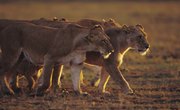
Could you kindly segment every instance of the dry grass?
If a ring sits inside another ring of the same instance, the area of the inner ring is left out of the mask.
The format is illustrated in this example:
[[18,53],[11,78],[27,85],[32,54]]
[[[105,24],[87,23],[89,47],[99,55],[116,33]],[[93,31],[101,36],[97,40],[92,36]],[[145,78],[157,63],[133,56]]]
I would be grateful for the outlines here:
[[[180,46],[179,42],[180,32],[179,33],[180,25],[180,12],[179,10],[180,2],[170,2],[164,3],[158,2],[152,3],[148,2],[138,3],[125,2],[111,3],[40,3],[42,2],[35,3],[30,2],[26,3],[22,3],[0,4],[0,18],[19,19],[36,19],[42,17],[51,18],[55,16],[59,18],[64,17],[71,20],[76,20],[82,18],[93,18],[99,20],[104,19],[113,18],[121,24],[129,24],[133,25],[139,23],[143,25],[149,37],[148,36],[151,46],[151,52],[146,56],[141,56],[134,52],[129,52],[126,56],[123,64],[121,68],[126,69],[123,73],[134,90],[141,95],[135,96],[128,96],[120,93],[118,85],[111,81],[108,84],[108,90],[115,94],[111,96],[102,96],[95,93],[95,88],[89,86],[82,88],[93,95],[89,97],[78,97],[70,95],[65,95],[61,93],[38,98],[32,98],[24,95],[19,97],[5,97],[0,100],[0,109],[48,109],[53,110],[57,109],[62,110],[80,109],[87,110],[104,110],[135,109],[139,110],[152,109],[171,109],[176,110],[180,109]],[[66,89],[72,91],[70,77],[68,74],[64,83]],[[93,77],[93,74],[85,74],[88,81]]]

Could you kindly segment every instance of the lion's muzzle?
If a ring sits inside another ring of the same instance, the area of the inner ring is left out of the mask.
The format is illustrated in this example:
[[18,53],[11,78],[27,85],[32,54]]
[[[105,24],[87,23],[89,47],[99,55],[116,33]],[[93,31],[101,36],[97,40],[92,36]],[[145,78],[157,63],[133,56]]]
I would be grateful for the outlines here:
[[102,54],[105,60],[106,59],[111,55],[112,52],[113,54],[114,50],[112,46],[110,45],[109,47],[108,45],[105,52],[102,52]]

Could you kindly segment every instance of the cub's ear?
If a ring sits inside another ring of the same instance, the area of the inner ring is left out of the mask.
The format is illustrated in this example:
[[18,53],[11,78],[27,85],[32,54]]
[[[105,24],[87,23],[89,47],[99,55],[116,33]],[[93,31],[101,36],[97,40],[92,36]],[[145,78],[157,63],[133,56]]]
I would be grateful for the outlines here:
[[58,21],[58,18],[57,17],[53,17],[53,21]]
[[143,26],[141,24],[137,24],[136,27],[140,29],[144,30]]
[[92,29],[99,29],[104,31],[103,27],[100,25],[94,25]]

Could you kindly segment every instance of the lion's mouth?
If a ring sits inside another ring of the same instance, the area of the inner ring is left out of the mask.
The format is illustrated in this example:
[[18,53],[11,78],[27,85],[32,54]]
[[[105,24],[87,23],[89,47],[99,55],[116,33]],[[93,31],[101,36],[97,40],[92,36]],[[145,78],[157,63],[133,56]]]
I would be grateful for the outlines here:
[[110,58],[109,57],[111,54],[112,52],[113,54],[114,50],[104,51],[100,50],[100,52],[104,59]]
[[106,59],[111,55],[111,51],[110,53],[104,54],[103,55],[104,59]]
[[148,49],[138,49],[138,52],[144,52]]
[[106,59],[110,56],[112,52],[106,52],[100,51],[100,52],[104,59]]
[[145,49],[138,49],[138,52],[142,55],[146,55],[149,50],[149,48]]

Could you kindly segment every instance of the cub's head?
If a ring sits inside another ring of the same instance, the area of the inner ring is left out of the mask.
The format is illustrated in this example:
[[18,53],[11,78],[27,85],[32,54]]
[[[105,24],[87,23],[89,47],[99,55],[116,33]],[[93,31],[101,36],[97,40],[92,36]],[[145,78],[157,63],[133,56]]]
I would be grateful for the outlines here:
[[144,33],[144,29],[143,26],[142,26],[138,24],[134,26],[128,26],[124,25],[122,28],[126,34],[128,45],[133,49],[137,50],[139,52],[143,55],[145,55],[147,51],[148,51],[150,46],[147,40],[147,36],[145,32]]
[[103,28],[101,28],[103,27],[99,25],[95,25],[94,27],[90,29],[90,33],[89,34],[86,38],[86,40],[97,47],[98,51],[100,51],[100,53],[105,57],[103,58],[108,58],[110,54],[114,51],[112,46],[109,40],[109,38],[105,33]]

